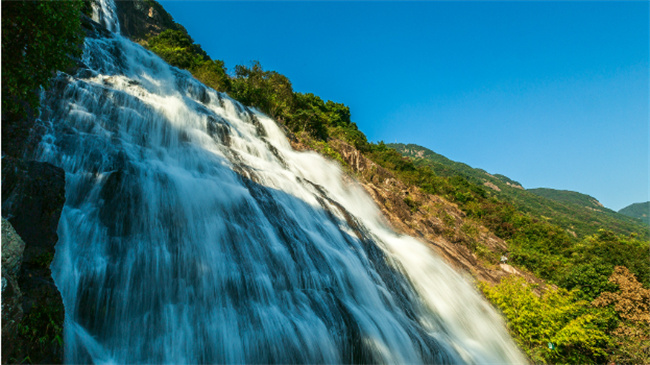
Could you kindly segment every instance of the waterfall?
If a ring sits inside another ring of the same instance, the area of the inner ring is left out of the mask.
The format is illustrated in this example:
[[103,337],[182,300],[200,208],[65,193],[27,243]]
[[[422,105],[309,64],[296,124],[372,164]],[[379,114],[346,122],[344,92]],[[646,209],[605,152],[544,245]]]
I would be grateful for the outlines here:
[[95,0],[91,2],[92,14],[92,19],[103,26],[111,32],[120,33],[120,28],[119,21],[117,16],[116,7],[114,0]]
[[86,38],[82,67],[73,75],[58,73],[52,89],[43,95],[40,124],[44,133],[36,157],[66,170],[66,199],[58,229],[59,240],[52,266],[53,276],[63,298],[66,314],[64,329],[65,359],[67,363],[494,363],[525,363],[498,316],[465,279],[450,268],[423,243],[389,230],[371,198],[334,163],[313,152],[294,152],[277,122],[194,80],[190,74],[165,64],[160,58],[117,34]]

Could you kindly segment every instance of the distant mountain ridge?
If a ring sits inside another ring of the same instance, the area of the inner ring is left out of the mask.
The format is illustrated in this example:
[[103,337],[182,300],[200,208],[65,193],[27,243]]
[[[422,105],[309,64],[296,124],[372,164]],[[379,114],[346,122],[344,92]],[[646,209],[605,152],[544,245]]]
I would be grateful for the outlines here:
[[578,192],[558,190],[546,188],[526,189],[518,182],[508,177],[498,174],[493,175],[480,168],[474,168],[466,164],[451,160],[427,148],[413,144],[392,143],[386,145],[395,149],[401,154],[414,160],[417,165],[425,165],[429,167],[438,175],[448,177],[461,176],[473,183],[485,186],[498,198],[509,201],[523,211],[531,214],[549,222],[557,224],[573,234],[581,236],[595,233],[600,229],[608,229],[620,234],[628,234],[639,232],[646,236],[650,234],[647,226],[643,225],[634,217],[622,214],[605,207],[595,198]]
[[640,203],[635,203],[628,206],[618,211],[618,213],[634,218],[638,219],[649,225],[650,225],[650,201],[646,202]]
[[577,192],[566,190],[559,190],[547,188],[537,188],[533,189],[527,189],[528,191],[540,196],[559,202],[569,204],[573,204],[600,211],[611,210],[605,207],[595,198],[589,195]]

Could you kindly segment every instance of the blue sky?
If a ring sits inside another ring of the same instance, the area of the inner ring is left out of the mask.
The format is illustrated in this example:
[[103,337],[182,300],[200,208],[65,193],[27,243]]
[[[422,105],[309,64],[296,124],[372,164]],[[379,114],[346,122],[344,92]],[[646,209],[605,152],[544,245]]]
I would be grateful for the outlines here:
[[371,141],[417,143],[452,159],[521,181],[525,188],[545,187],[577,191],[593,196],[615,211],[632,203],[650,200],[649,183],[650,95],[649,2],[421,2],[363,1],[309,2],[161,1],[162,5],[214,59],[223,59],[229,69],[258,59],[264,68],[284,74],[291,80],[295,91],[306,92],[349,105],[353,120]]

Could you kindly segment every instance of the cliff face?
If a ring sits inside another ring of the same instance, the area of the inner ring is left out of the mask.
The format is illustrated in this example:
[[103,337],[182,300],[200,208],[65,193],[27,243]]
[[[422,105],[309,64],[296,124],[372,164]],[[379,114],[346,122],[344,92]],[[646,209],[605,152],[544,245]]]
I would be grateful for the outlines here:
[[2,300],[2,315],[3,319],[2,338],[2,363],[11,363],[27,361],[33,363],[61,363],[63,354],[62,347],[62,333],[64,314],[62,298],[54,283],[49,266],[54,256],[59,217],[65,200],[65,176],[63,170],[50,164],[33,161],[27,161],[4,156],[2,163]]
[[[62,332],[64,317],[64,308],[61,296],[52,278],[49,266],[55,254],[55,246],[58,240],[57,231],[59,218],[65,201],[65,174],[63,170],[50,164],[34,161],[33,154],[42,137],[44,129],[37,118],[36,110],[28,110],[27,115],[18,117],[14,115],[3,113],[2,150],[2,363],[61,363],[63,359]],[[86,33],[90,31],[88,27],[92,21],[83,15],[82,20]],[[5,130],[4,125],[12,127]]]
[[115,2],[122,35],[138,42],[145,40],[150,35],[157,35],[166,29],[185,30],[182,26],[174,22],[170,14],[165,11],[160,4],[154,1],[140,1],[126,0]]

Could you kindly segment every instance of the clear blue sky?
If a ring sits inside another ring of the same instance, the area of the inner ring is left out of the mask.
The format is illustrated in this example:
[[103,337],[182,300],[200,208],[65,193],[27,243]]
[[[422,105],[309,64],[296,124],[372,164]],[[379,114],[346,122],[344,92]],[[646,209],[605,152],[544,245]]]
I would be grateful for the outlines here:
[[649,79],[649,2],[312,2],[161,1],[162,5],[214,59],[223,59],[229,69],[258,59],[265,68],[288,76],[297,92],[309,92],[350,106],[353,120],[371,141],[416,143],[455,160],[496,173],[501,173],[522,183],[527,188],[542,187],[578,191],[593,196],[615,211],[634,202],[649,201],[650,110]]

